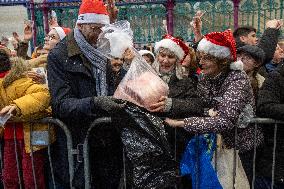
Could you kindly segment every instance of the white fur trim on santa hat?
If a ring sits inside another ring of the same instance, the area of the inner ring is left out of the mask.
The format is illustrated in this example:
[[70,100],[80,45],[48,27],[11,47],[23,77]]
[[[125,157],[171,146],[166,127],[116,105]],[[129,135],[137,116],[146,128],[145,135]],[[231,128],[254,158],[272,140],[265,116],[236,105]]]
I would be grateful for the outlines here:
[[155,58],[154,54],[150,51],[148,50],[141,50],[140,49],[139,54],[142,56],[146,54],[150,54],[153,58],[154,60]]
[[157,53],[160,47],[166,48],[175,53],[180,60],[182,60],[184,56],[184,52],[182,48],[176,43],[170,39],[164,39],[160,41],[155,43],[155,52]]
[[241,60],[237,60],[239,61],[233,62],[230,64],[230,69],[233,70],[243,70],[243,62]]
[[199,43],[197,49],[198,50],[206,53],[219,58],[229,58],[231,57],[231,53],[229,48],[227,47],[218,45],[211,42],[205,38],[203,38]]
[[86,14],[81,14],[79,15],[77,20],[77,24],[92,23],[109,24],[110,24],[110,20],[108,15],[92,13],[84,13]]
[[61,27],[53,27],[53,29],[55,29],[58,34],[60,38],[61,41],[66,35],[64,31]]

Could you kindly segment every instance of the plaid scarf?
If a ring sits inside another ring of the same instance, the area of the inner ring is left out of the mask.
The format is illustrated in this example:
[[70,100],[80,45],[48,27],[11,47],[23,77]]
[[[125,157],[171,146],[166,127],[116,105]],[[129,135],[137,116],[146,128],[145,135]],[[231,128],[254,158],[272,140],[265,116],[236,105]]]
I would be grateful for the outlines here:
[[84,37],[78,28],[74,28],[74,37],[81,51],[87,59],[91,62],[93,69],[94,78],[96,79],[96,88],[97,96],[106,96],[108,93],[108,88],[106,80],[106,75],[107,59],[104,55],[86,41]]

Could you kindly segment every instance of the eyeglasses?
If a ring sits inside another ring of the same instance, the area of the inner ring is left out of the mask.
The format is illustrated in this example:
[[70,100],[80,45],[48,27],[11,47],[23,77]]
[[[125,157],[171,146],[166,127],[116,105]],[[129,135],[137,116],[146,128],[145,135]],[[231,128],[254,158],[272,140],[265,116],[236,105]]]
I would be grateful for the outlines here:
[[56,40],[56,38],[57,40],[56,35],[52,34],[53,35],[48,35],[47,33],[46,37],[50,40]]
[[102,28],[103,26],[104,28],[104,24],[88,24],[89,27],[94,31]]

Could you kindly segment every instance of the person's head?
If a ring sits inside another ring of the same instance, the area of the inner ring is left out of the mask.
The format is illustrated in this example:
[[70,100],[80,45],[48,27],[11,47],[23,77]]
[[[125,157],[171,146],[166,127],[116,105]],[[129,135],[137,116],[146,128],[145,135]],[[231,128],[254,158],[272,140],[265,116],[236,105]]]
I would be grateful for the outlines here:
[[189,47],[189,52],[187,56],[186,56],[182,62],[182,66],[186,68],[187,70],[188,68],[188,74],[191,75],[195,74],[198,68],[197,58],[196,55],[195,50],[191,47]]
[[46,36],[44,39],[45,42],[44,43],[43,49],[50,51],[52,49],[68,34],[71,30],[72,29],[60,27],[55,27],[50,30],[50,31]]
[[32,59],[35,58],[39,57],[41,54],[42,49],[43,51],[43,45],[38,45],[40,46],[35,47],[34,52],[32,54],[32,58],[31,56]]
[[155,49],[156,55],[157,53],[156,59],[159,65],[159,70],[161,73],[165,73],[172,72],[178,64],[179,66],[181,62],[188,53],[188,46],[180,40],[173,37],[169,35],[166,35],[163,39],[155,44]]
[[11,65],[10,56],[8,50],[9,49],[1,48],[0,49],[0,73],[3,72],[9,71],[11,69]]
[[15,51],[16,49],[17,51],[18,46],[18,42],[14,37],[10,37],[12,38],[9,38],[9,40],[11,43]]
[[112,59],[111,60],[112,71],[114,72],[118,72],[121,68],[123,64],[123,59],[121,58],[114,58]]
[[101,29],[103,26],[110,23],[109,13],[107,11],[106,7],[103,2],[104,1],[98,0],[83,0],[79,10],[79,14],[78,16],[77,23],[76,23],[78,28],[81,32],[85,38],[90,44],[95,45],[97,41],[99,34],[102,32]]
[[199,63],[201,67],[202,71],[202,73],[206,76],[210,77],[214,77],[221,73],[222,72],[229,69],[230,65],[231,62],[236,60],[236,45],[231,30],[227,30],[223,32],[213,32],[206,35],[204,37],[199,43],[197,50],[199,51],[200,55],[200,61]]
[[257,71],[259,67],[263,64],[265,56],[265,54],[263,50],[257,46],[251,45],[246,45],[238,49],[237,54],[237,59],[242,61],[243,63],[243,68],[246,73],[252,73],[252,71]]
[[154,62],[155,58],[154,54],[150,51],[146,50],[141,50],[140,49],[139,54],[146,60],[147,64],[148,62],[151,66],[153,62]]
[[6,37],[2,36],[0,43],[1,45],[7,47],[9,42],[9,39]]
[[274,53],[273,60],[274,63],[280,63],[283,59],[284,61],[284,49],[279,46],[281,45],[278,44]]
[[187,56],[186,56],[182,62],[182,66],[187,67],[196,67],[197,69],[197,65],[196,54],[193,48],[191,47],[189,47],[189,52]]
[[233,34],[234,37],[237,42],[241,42],[245,44],[251,45],[255,45],[257,44],[257,40],[258,40],[256,36],[256,29],[252,27],[248,26],[243,26],[245,27],[240,27],[235,30]]

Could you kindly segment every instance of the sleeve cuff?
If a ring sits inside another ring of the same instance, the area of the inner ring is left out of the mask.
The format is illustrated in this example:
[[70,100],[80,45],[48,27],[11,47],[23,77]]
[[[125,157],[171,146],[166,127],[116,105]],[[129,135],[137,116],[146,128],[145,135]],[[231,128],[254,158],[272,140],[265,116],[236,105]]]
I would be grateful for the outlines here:
[[171,110],[172,106],[172,98],[167,98],[165,108],[165,110],[163,111],[168,112]]

